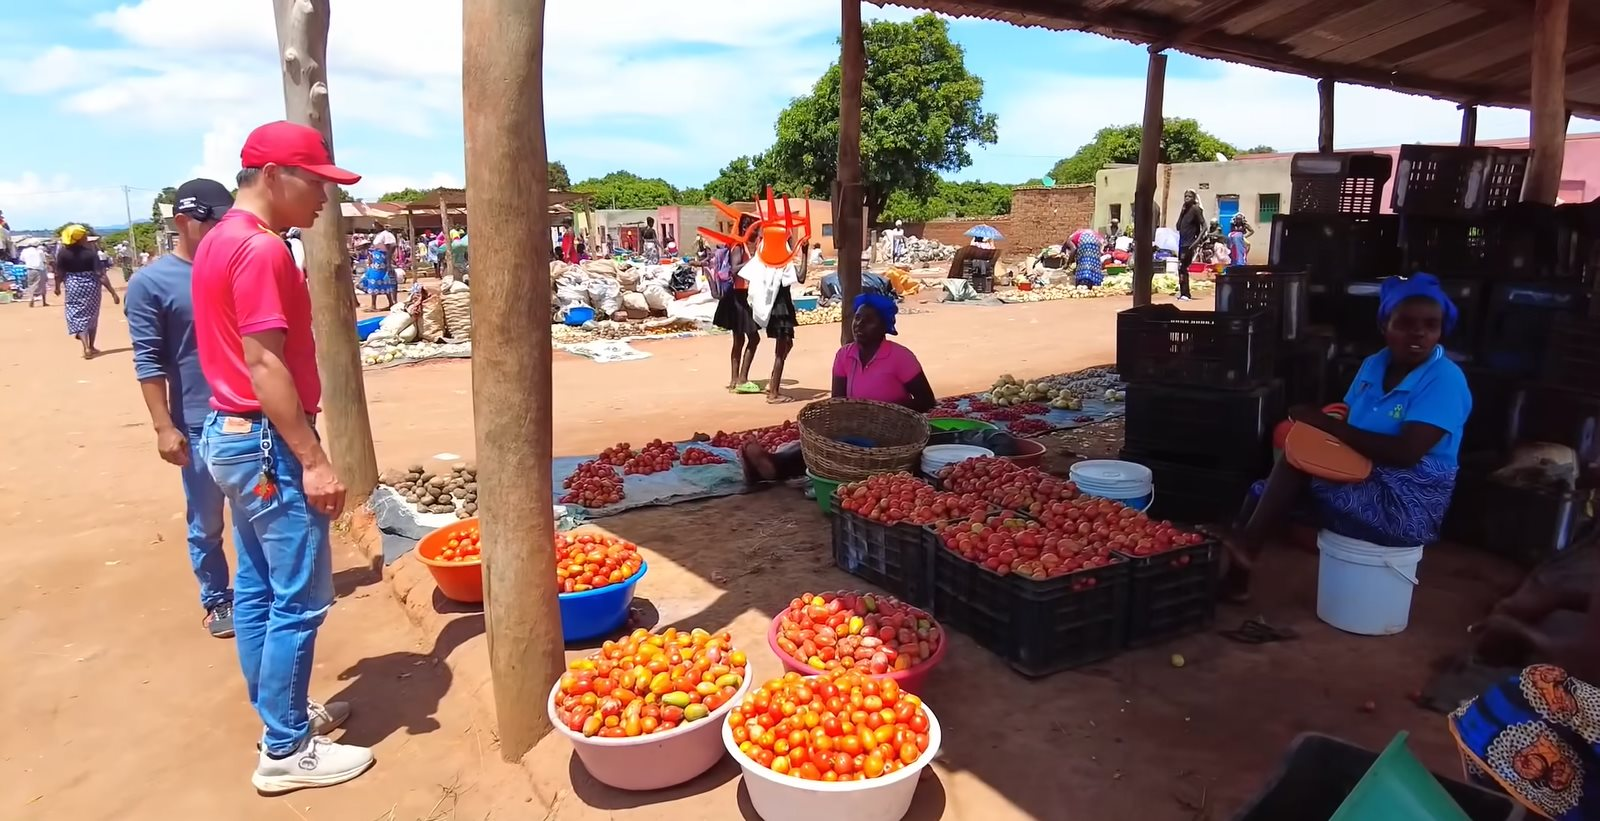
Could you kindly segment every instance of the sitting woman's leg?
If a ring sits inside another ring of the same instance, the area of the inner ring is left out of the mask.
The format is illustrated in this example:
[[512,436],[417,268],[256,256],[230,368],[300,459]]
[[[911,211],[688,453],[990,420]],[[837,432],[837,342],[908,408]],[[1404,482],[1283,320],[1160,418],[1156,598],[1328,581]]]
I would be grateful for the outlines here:
[[1243,526],[1228,546],[1228,568],[1222,595],[1235,600],[1242,600],[1248,596],[1251,571],[1267,540],[1281,529],[1305,492],[1308,482],[1307,475],[1290,465],[1287,460],[1279,460],[1271,472],[1260,495]]

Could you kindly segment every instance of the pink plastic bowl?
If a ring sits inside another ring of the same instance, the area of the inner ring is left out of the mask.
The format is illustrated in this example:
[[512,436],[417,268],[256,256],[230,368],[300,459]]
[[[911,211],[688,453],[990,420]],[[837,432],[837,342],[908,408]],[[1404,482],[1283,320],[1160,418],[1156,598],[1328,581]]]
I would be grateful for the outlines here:
[[[948,646],[948,635],[939,623],[929,614],[929,621],[940,630],[940,642],[932,657],[920,664],[906,670],[880,674],[876,678],[889,678],[895,680],[901,689],[918,695],[929,674],[942,661]],[[767,639],[770,648],[779,659],[787,671],[794,671],[806,676],[813,676],[822,672],[792,657],[777,644],[778,634],[783,614],[779,613],[773,620],[769,628]]]
[[585,768],[598,781],[614,788],[632,791],[658,790],[684,783],[710,770],[724,756],[720,727],[733,707],[744,699],[754,678],[753,665],[747,663],[745,679],[733,697],[704,719],[678,727],[668,732],[629,738],[586,737],[569,729],[558,718],[554,705],[560,682],[554,684],[547,699],[547,713],[557,732],[568,738]]

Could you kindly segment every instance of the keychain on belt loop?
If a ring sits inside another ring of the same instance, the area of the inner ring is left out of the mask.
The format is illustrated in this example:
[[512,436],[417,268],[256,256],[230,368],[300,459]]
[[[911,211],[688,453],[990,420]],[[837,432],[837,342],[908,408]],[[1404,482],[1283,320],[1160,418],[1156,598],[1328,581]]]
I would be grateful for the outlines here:
[[261,466],[261,473],[252,492],[259,498],[263,500],[270,500],[277,494],[277,483],[273,472],[274,462],[272,438],[269,423],[264,417],[261,421],[260,436]]

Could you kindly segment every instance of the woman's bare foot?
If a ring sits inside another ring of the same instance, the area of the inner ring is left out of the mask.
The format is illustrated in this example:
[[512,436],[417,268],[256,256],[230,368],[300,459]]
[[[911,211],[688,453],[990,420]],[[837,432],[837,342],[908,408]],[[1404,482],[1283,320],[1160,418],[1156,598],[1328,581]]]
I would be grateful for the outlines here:
[[1222,601],[1237,604],[1247,603],[1250,599],[1250,588],[1253,569],[1253,564],[1231,540],[1223,540],[1222,545],[1220,579],[1218,595]]
[[775,391],[768,394],[767,400],[768,404],[783,404],[790,403],[795,401],[794,397]]
[[778,471],[775,463],[770,453],[758,442],[751,441],[740,448],[741,463],[744,470],[747,483],[753,485],[758,483],[775,481],[778,477]]

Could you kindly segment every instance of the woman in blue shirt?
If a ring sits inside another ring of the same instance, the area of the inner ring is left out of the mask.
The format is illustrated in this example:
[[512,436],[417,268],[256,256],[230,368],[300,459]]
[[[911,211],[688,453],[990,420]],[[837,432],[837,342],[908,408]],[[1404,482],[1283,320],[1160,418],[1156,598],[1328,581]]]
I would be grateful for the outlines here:
[[1350,417],[1343,421],[1306,406],[1290,409],[1290,418],[1328,433],[1371,460],[1374,467],[1368,479],[1345,484],[1309,476],[1281,459],[1265,482],[1257,485],[1258,500],[1239,536],[1229,544],[1229,566],[1223,593],[1238,601],[1248,596],[1250,570],[1270,534],[1282,524],[1298,500],[1309,490],[1328,529],[1349,537],[1391,547],[1423,546],[1435,540],[1454,489],[1460,438],[1472,404],[1464,372],[1447,357],[1439,340],[1455,323],[1458,311],[1432,275],[1418,274],[1408,279],[1390,278],[1381,287],[1378,319],[1387,347],[1364,361],[1345,396]]

